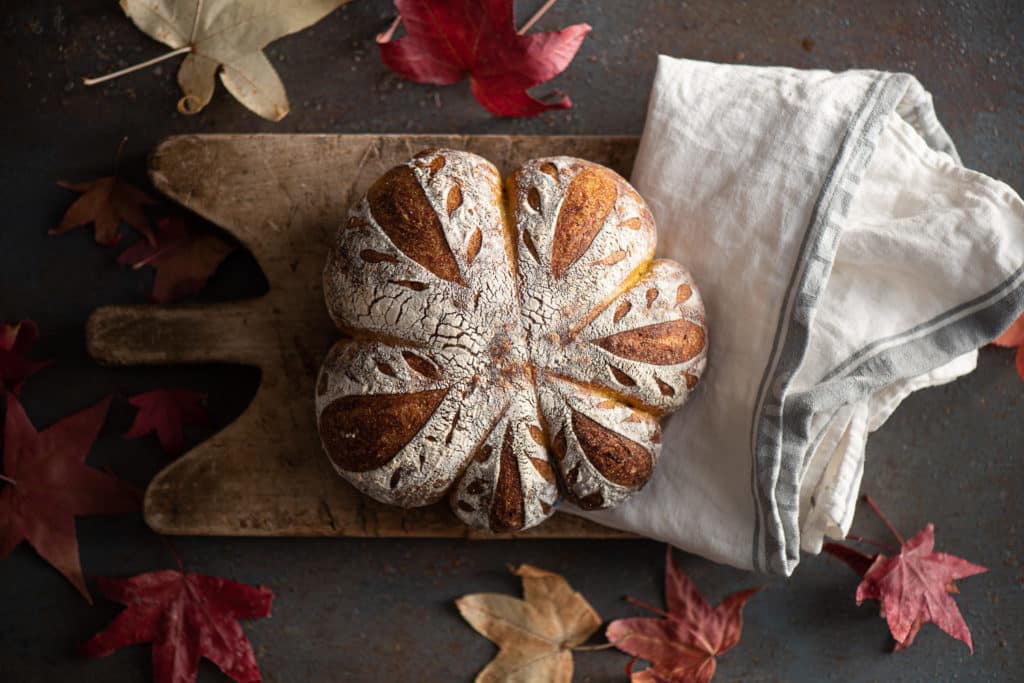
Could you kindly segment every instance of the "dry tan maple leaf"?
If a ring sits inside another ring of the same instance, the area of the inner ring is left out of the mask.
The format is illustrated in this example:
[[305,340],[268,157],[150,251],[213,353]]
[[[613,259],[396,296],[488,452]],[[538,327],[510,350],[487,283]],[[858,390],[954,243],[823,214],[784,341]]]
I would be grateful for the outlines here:
[[582,595],[572,589],[562,576],[525,564],[510,571],[522,578],[525,601],[504,594],[481,593],[464,596],[455,601],[459,612],[474,629],[498,645],[499,653],[476,677],[476,683],[549,681],[553,683],[570,683],[573,672],[572,649],[586,641],[600,626],[602,620]]
[[88,86],[180,54],[187,54],[178,72],[178,82],[184,94],[178,103],[178,110],[186,114],[198,113],[209,103],[215,88],[214,75],[221,66],[221,80],[229,92],[245,106],[260,116],[273,121],[281,120],[290,110],[284,87],[276,71],[262,50],[270,42],[310,26],[349,0],[291,0],[287,3],[276,0],[120,0],[121,7],[132,21],[149,36],[173,48],[171,52],[133,67],[96,79],[85,79]]

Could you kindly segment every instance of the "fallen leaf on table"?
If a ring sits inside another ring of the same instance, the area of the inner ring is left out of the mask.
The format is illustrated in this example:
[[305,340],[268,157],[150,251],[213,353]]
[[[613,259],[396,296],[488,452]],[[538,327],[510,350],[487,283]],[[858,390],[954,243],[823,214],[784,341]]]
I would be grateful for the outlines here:
[[710,606],[693,583],[674,562],[671,547],[667,547],[665,589],[667,611],[659,610],[638,601],[632,601],[659,614],[664,618],[626,618],[612,621],[606,631],[606,638],[619,649],[631,655],[651,662],[651,667],[635,673],[628,668],[632,681],[694,683],[705,683],[712,680],[716,670],[716,657],[735,646],[740,640],[742,629],[742,611],[745,604],[760,588],[749,589],[729,595],[715,609]]
[[224,259],[233,251],[234,247],[212,234],[199,234],[191,230],[182,216],[172,216],[161,220],[157,227],[157,244],[153,246],[141,241],[124,250],[118,258],[118,263],[136,268],[150,266],[157,270],[150,299],[158,303],[168,303],[199,292]]
[[932,622],[949,635],[963,642],[973,651],[971,634],[951,594],[959,593],[955,580],[987,572],[985,568],[949,554],[934,552],[934,526],[930,523],[914,537],[905,542],[869,497],[865,496],[867,502],[900,542],[899,553],[892,556],[880,554],[869,556],[843,545],[827,543],[822,549],[844,561],[863,578],[855,593],[858,606],[865,600],[880,600],[881,614],[886,620],[896,644],[895,652],[910,647],[923,624]]
[[1024,314],[1013,322],[1011,326],[992,342],[994,344],[998,346],[1017,349],[1015,360],[1016,369],[1021,379],[1024,379]]
[[52,361],[39,362],[30,360],[28,355],[39,336],[38,328],[32,320],[23,320],[15,323],[0,323],[0,396],[7,390],[17,394],[26,379],[40,370],[51,365]]
[[66,211],[58,227],[50,230],[50,234],[58,235],[91,223],[94,227],[94,240],[105,247],[115,245],[121,240],[120,223],[125,222],[145,237],[151,244],[156,243],[143,207],[157,203],[148,194],[136,187],[114,176],[107,176],[95,180],[78,183],[58,181],[59,186],[81,194]]
[[215,76],[220,68],[220,78],[225,87],[239,102],[263,118],[278,122],[289,112],[289,105],[283,83],[270,61],[262,50],[270,42],[309,27],[349,0],[219,0],[121,0],[121,7],[137,27],[154,39],[172,48],[170,52],[142,63],[103,77],[85,79],[85,85],[94,85],[180,54],[187,54],[179,69],[177,78],[184,96],[178,101],[178,110],[185,114],[197,114],[210,102],[215,89]]
[[910,645],[923,623],[932,622],[949,635],[963,642],[973,651],[973,645],[970,632],[954,600],[949,596],[948,585],[955,580],[986,572],[985,568],[949,554],[934,552],[934,527],[930,523],[920,533],[902,545],[900,553],[894,557],[879,556],[865,575],[857,590],[856,597],[858,605],[868,599],[880,600],[882,616],[886,619],[899,651]]
[[183,447],[183,427],[186,423],[193,424],[208,424],[209,420],[201,405],[207,398],[207,394],[181,390],[157,390],[130,397],[127,401],[138,409],[135,419],[129,431],[123,437],[127,439],[137,438],[155,431],[166,455],[175,456],[180,455]]
[[[521,35],[514,26],[513,0],[461,0],[456,2],[432,0],[396,0],[395,5],[406,28],[406,35],[398,40],[391,40],[392,31],[377,37],[384,64],[404,78],[418,82],[444,85],[457,83],[468,76],[474,97],[489,111],[499,116],[530,117],[551,109],[571,107],[571,100],[559,92],[556,100],[547,102],[536,99],[527,93],[527,89],[548,81],[569,66],[591,26],[578,23],[560,31]],[[535,21],[536,17],[523,26],[525,31]]]
[[498,682],[527,682],[538,681],[565,683],[571,682],[573,669],[572,649],[586,641],[600,626],[601,619],[581,594],[572,589],[562,576],[525,564],[511,571],[522,579],[524,600],[501,594],[483,593],[466,595],[455,601],[460,614],[478,632],[499,645],[499,654],[476,676],[477,683]]
[[61,420],[42,432],[37,432],[17,400],[8,393],[4,439],[3,489],[0,493],[0,559],[6,558],[14,547],[24,541],[32,545],[40,556],[66,577],[85,598],[91,602],[80,564],[75,525],[75,516],[134,512],[140,508],[139,492],[126,482],[85,464],[85,459],[106,418],[110,403],[109,397],[90,408]]
[[95,581],[102,593],[111,600],[127,606],[110,625],[82,645],[81,653],[89,658],[106,656],[128,645],[152,643],[153,680],[157,683],[191,683],[195,681],[200,658],[204,657],[218,666],[227,676],[240,683],[257,683],[261,677],[253,652],[238,620],[269,617],[273,595],[272,590],[200,574],[165,569],[124,579],[100,578]]

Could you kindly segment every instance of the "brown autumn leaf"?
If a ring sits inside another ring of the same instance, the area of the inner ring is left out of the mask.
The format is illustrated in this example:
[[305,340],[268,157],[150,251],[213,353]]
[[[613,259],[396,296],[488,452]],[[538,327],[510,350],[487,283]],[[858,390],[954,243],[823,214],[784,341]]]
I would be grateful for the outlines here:
[[104,246],[116,245],[122,237],[119,231],[120,222],[124,222],[143,235],[150,244],[155,244],[155,239],[143,207],[157,203],[148,194],[136,187],[114,176],[108,176],[89,181],[77,183],[58,181],[59,186],[82,194],[66,210],[57,228],[50,230],[50,234],[59,235],[81,226],[93,223],[95,241]]
[[85,85],[93,85],[181,54],[187,54],[179,69],[177,78],[183,94],[177,105],[182,114],[196,114],[211,101],[215,86],[215,76],[219,69],[222,83],[239,102],[263,118],[278,122],[289,112],[289,105],[283,83],[262,49],[270,42],[309,27],[349,0],[292,0],[286,3],[275,0],[221,0],[217,2],[198,0],[121,0],[120,5],[129,18],[144,32],[154,39],[172,48],[171,52],[104,77],[85,79]]
[[601,619],[583,596],[573,590],[562,576],[525,564],[510,571],[522,578],[525,601],[503,594],[487,593],[470,594],[455,600],[460,613],[473,628],[499,646],[499,653],[476,677],[476,683],[527,683],[534,681],[548,681],[554,683],[570,683],[573,672],[572,649],[586,641],[600,627]]

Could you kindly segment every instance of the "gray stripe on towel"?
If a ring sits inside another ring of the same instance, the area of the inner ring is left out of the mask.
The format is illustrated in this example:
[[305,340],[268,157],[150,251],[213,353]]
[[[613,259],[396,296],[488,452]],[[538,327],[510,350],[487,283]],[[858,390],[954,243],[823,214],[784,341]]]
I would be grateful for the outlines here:
[[[895,381],[923,374],[990,341],[1013,322],[1024,307],[1024,265],[987,293],[959,305],[904,332],[869,344],[842,362],[811,390],[788,396],[787,389],[806,352],[814,309],[828,279],[839,237],[838,231],[860,178],[869,161],[886,116],[893,111],[907,90],[921,87],[910,75],[890,75],[868,91],[821,191],[808,231],[791,282],[799,278],[798,293],[787,290],[785,314],[781,319],[770,363],[762,381],[755,418],[756,436],[754,454],[756,505],[754,544],[754,567],[788,575],[799,561],[799,485],[809,452],[811,418],[816,414],[834,415],[842,406],[857,402]],[[824,258],[829,265],[816,274],[807,263],[819,263]],[[761,526],[764,530],[763,554],[759,554]],[[773,395],[766,395],[766,387],[777,387]],[[833,207],[836,195],[846,200]],[[800,307],[791,305],[798,298]]]
[[[877,352],[870,355],[857,354],[862,360],[842,376],[786,399],[785,428],[795,433],[807,432],[814,414],[835,414],[842,406],[860,401],[895,381],[918,376],[986,343],[998,335],[1012,323],[1024,308],[1024,265],[994,289],[901,334],[882,340],[873,345]],[[784,457],[799,458],[798,449],[804,448],[804,457],[811,456],[804,443],[794,443],[792,452],[786,443]],[[795,565],[800,551],[798,547],[786,556]],[[779,486],[799,487],[799,476]],[[857,491],[851,491],[847,494],[852,498]]]
[[[760,385],[752,423],[752,489],[754,493],[755,511],[752,565],[759,570],[789,574],[799,557],[798,514],[780,516],[779,506],[795,509],[799,502],[797,489],[777,490],[777,483],[784,466],[790,470],[785,481],[798,478],[804,452],[787,461],[783,452],[783,428],[788,426],[785,411],[787,389],[805,355],[815,308],[829,277],[840,236],[842,221],[848,213],[854,193],[871,157],[885,121],[913,81],[911,77],[901,74],[881,76],[871,84],[849,126],[817,198],[783,301],[783,306],[768,362]],[[805,449],[810,437],[805,433],[786,432],[786,446],[796,441]]]

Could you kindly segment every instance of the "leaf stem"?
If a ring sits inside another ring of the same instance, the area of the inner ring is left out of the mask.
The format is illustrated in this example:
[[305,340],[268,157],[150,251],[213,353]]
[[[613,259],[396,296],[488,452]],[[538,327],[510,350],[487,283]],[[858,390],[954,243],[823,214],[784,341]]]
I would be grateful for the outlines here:
[[583,645],[570,648],[573,651],[598,651],[612,648],[616,646],[616,643],[621,642],[621,638],[619,641],[609,642],[603,644],[586,646]]
[[625,598],[627,602],[642,607],[665,617],[671,617],[668,613],[649,604],[627,595]]
[[17,481],[6,476],[2,474],[0,474],[0,481],[3,481],[11,485],[17,486],[18,482]]
[[191,45],[176,49],[154,58],[99,77],[89,77],[83,78],[83,85],[90,86],[121,77],[122,76],[151,66],[163,61],[182,54],[188,53],[192,51]]
[[518,35],[523,35],[545,14],[556,1],[557,0],[547,0],[526,22],[517,32]]
[[865,494],[863,498],[873,511],[881,520],[902,546],[906,541],[881,511],[869,494]]
[[889,545],[867,538],[848,533],[846,540],[867,544],[888,552],[894,554],[898,553],[898,550]]
[[173,557],[177,565],[179,572],[184,573],[184,569],[182,559],[174,546],[168,538],[162,534],[158,534],[158,539],[162,544],[170,553]]
[[114,175],[117,176],[119,171],[120,163],[124,147],[125,147],[128,138],[126,134],[121,139],[116,152],[114,160],[114,166],[115,170]]
[[135,262],[131,266],[133,270],[137,270],[148,265],[167,254],[169,252],[177,248],[187,240],[183,239],[174,239],[167,243],[159,243],[154,252]]
[[378,44],[384,44],[389,42],[392,38],[399,25],[401,24],[402,18],[399,13],[386,31],[377,35],[375,39]]

